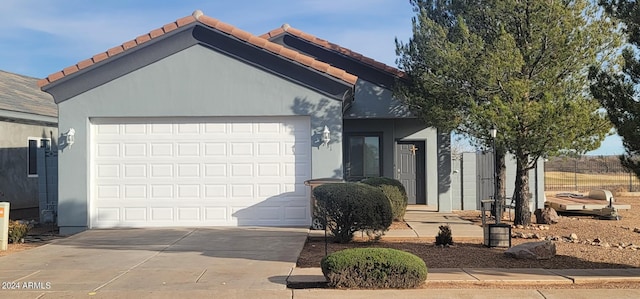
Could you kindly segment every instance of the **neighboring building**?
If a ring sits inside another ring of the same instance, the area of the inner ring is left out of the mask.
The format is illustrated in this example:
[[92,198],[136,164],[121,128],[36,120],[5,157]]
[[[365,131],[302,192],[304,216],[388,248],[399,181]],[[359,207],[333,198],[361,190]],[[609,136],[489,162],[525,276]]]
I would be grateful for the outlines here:
[[55,188],[55,181],[46,182],[43,172],[45,168],[44,160],[37,155],[57,151],[57,107],[50,95],[38,89],[37,84],[38,79],[11,73],[0,71],[0,201],[10,202],[11,208],[10,218],[39,218],[39,199],[43,194],[39,187],[50,187]]
[[39,82],[41,89],[53,95],[59,109],[60,128],[64,132],[75,130],[74,145],[60,148],[58,224],[63,235],[91,228],[173,226],[234,226],[238,225],[305,226],[310,224],[310,189],[303,184],[307,179],[328,177],[352,180],[368,176],[388,176],[402,179],[411,194],[410,203],[434,205],[442,211],[450,211],[452,206],[450,186],[451,159],[448,133],[425,127],[392,96],[393,83],[404,75],[400,71],[348,50],[287,27],[272,31],[263,39],[195,11],[193,16],[185,17],[51,75]]

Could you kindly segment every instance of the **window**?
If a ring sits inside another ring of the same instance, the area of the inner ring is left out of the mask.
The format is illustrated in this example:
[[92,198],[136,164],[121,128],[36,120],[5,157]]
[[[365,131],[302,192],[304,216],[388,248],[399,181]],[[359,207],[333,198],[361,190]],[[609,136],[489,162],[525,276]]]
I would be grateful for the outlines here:
[[381,154],[381,139],[379,134],[373,134],[369,135],[352,135],[347,137],[346,148],[346,176],[348,180],[357,180],[368,177],[377,177],[381,176],[382,163]]
[[38,148],[41,147],[45,148],[49,148],[50,144],[50,138],[42,138],[28,137],[27,158],[27,171],[28,177],[38,177],[37,156]]

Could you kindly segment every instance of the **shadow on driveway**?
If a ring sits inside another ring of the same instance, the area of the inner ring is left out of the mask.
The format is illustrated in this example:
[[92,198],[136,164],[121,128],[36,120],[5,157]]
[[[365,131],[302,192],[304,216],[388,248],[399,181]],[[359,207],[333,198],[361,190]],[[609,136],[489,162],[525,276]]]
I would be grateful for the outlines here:
[[5,281],[50,283],[51,288],[41,291],[85,291],[89,292],[143,290],[155,291],[162,290],[254,289],[275,290],[286,289],[286,278],[294,267],[307,235],[307,228],[242,227],[238,228],[161,228],[91,230],[33,249],[0,258],[0,280]]

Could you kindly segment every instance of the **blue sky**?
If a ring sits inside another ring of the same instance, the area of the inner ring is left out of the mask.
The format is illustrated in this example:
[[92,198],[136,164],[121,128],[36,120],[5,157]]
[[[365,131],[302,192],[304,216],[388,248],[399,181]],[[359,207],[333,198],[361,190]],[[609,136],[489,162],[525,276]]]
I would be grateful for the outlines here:
[[[78,0],[2,0],[0,14],[0,70],[41,78],[175,20],[191,14],[195,9],[200,9],[207,15],[257,35],[263,34],[286,23],[301,30],[355,51],[389,65],[395,66],[395,38],[405,42],[411,37],[411,18],[414,14],[408,0],[238,0],[234,1],[220,0],[186,0],[176,1],[154,0],[120,0],[100,1]],[[620,154],[623,150],[619,136],[610,136],[600,149],[591,153],[599,155]]]

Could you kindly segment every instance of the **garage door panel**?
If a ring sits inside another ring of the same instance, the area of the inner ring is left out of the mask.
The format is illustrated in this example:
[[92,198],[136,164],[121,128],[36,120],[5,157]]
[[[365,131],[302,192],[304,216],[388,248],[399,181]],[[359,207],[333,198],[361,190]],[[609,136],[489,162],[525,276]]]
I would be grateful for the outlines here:
[[146,179],[147,177],[147,165],[145,164],[125,164],[124,166],[124,170],[123,177],[126,179],[130,179],[141,178]]
[[178,164],[177,167],[177,173],[176,177],[179,179],[184,178],[199,178],[200,176],[200,165],[198,164]]
[[217,163],[213,164],[205,164],[204,178],[205,177],[223,177],[227,176],[227,164],[225,163]]
[[181,208],[177,208],[177,220],[180,221],[199,221],[200,219],[200,208],[198,207],[179,207]]
[[205,186],[205,198],[209,198],[213,199],[220,198],[226,198],[228,193],[227,190],[228,189],[226,184],[208,184],[206,185]]
[[96,170],[97,178],[101,179],[118,178],[120,177],[120,165],[118,164],[114,164],[104,163],[106,164],[101,164],[97,165]]
[[172,184],[154,184],[152,185],[151,186],[151,199],[167,199],[174,198],[174,185]]
[[178,124],[177,127],[177,132],[180,134],[196,134],[200,133],[200,124],[194,123],[187,123],[185,124]]
[[174,220],[173,214],[174,216],[173,208],[171,207],[152,207],[151,209],[150,207],[151,215],[151,221],[155,221],[163,223]]
[[310,178],[310,131],[308,117],[289,117],[257,118],[241,118],[128,119],[124,120],[112,119],[93,120],[93,166],[92,227],[110,227],[119,226],[142,227],[146,226],[241,225],[309,225],[309,193],[303,182]]
[[147,211],[146,207],[126,207],[128,208],[124,208],[124,222],[130,222],[134,221],[137,222],[141,221],[146,222],[147,220]]
[[125,185],[124,188],[124,198],[129,199],[146,199],[147,197],[147,185]]
[[121,220],[120,217],[120,208],[114,207],[101,207],[96,209],[97,214],[96,217],[99,222],[116,222]]
[[284,210],[285,215],[285,219],[297,221],[303,221],[307,218],[306,214],[308,210],[309,209],[305,206],[300,206],[296,207],[285,207]]
[[221,142],[205,142],[204,145],[204,157],[219,156],[225,157],[227,154],[227,143]]

